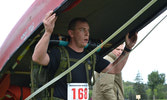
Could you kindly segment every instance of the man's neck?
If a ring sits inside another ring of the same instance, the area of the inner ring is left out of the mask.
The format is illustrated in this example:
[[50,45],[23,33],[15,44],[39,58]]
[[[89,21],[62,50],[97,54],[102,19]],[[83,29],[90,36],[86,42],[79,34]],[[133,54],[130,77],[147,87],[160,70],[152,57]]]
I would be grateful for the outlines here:
[[76,45],[72,45],[71,42],[68,46],[76,52],[83,52],[84,50],[84,48],[82,47],[77,47]]

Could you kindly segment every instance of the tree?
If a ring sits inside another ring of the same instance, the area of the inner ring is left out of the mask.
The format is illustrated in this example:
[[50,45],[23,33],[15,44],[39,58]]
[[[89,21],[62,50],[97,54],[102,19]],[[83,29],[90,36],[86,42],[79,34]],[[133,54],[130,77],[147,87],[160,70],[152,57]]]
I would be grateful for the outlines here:
[[165,91],[166,93],[165,87],[166,86],[161,84],[157,86],[157,95],[158,99],[165,99],[166,94]]
[[151,89],[147,89],[146,91],[147,97],[148,100],[150,100],[151,93]]
[[152,92],[153,97],[155,95],[154,91],[157,91],[157,86],[159,85],[163,85],[165,82],[165,74],[159,74],[158,71],[153,71],[152,73],[148,75],[148,85],[150,88]]
[[146,90],[145,92],[146,88],[143,82],[141,81],[143,80],[141,76],[139,70],[138,72],[135,79],[136,82],[133,86],[134,90],[136,94],[137,95],[141,95],[141,98],[144,99],[145,97],[145,100],[147,96],[146,95]]
[[129,82],[124,82],[124,98],[130,100],[134,100],[135,98],[135,92],[133,88],[133,84],[135,83]]
[[143,83],[143,80],[142,82],[143,78],[141,76],[140,72],[138,70],[138,72],[135,79],[136,83]]

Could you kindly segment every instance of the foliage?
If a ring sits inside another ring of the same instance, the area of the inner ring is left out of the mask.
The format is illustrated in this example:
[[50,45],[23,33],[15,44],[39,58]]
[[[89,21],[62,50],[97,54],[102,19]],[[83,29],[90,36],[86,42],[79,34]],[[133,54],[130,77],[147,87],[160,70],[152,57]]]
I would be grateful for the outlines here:
[[134,100],[135,98],[135,92],[133,88],[133,84],[135,83],[129,82],[124,82],[124,98],[125,98],[129,100]]
[[133,86],[135,93],[136,91],[136,95],[141,95],[141,99],[144,98],[146,98],[146,90],[145,92],[146,88],[146,87],[142,81],[143,80],[139,72],[138,72],[135,79],[136,83],[135,82]]
[[135,79],[136,83],[142,83],[142,79],[143,80],[139,71],[138,72]]
[[147,89],[146,91],[147,99],[150,99],[151,97],[151,89]]
[[148,75],[148,85],[152,91],[152,95],[153,95],[157,96],[158,94],[157,95],[158,87],[159,85],[163,85],[165,82],[165,74],[159,74],[158,71],[153,71],[152,73]]
[[160,84],[160,85],[157,86],[157,98],[162,99],[164,99],[167,93],[166,88],[165,90],[165,85]]
[[136,95],[139,94],[140,94],[142,98],[141,100],[152,100],[153,96],[153,92],[156,99],[157,100],[167,100],[167,84],[165,84],[165,74],[161,73],[160,75],[158,72],[159,71],[154,71],[152,72],[148,75],[148,82],[149,83],[145,84],[142,82],[142,78],[139,72],[137,74],[135,78],[135,83],[131,82],[124,82],[124,95],[125,99],[130,100],[136,100]]

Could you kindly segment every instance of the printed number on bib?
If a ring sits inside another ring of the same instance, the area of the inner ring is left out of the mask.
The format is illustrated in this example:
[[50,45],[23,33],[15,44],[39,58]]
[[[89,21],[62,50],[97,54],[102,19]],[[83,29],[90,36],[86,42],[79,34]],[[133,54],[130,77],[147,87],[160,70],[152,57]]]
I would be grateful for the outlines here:
[[68,100],[88,100],[89,98],[89,88],[88,83],[68,83]]

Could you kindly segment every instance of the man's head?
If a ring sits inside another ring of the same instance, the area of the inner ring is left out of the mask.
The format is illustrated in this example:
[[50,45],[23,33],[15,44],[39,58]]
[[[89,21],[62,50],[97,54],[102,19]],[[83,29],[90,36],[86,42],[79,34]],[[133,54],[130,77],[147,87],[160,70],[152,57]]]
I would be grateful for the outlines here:
[[83,22],[88,23],[87,19],[86,19],[82,17],[78,17],[73,19],[72,19],[69,24],[68,26],[68,30],[74,30],[77,23],[77,22],[81,22],[85,23]]
[[122,53],[124,49],[124,44],[122,44],[120,45],[111,52],[118,58]]
[[69,24],[68,29],[68,34],[69,34],[71,39],[70,42],[71,42],[73,46],[78,46],[76,47],[82,48],[86,46],[89,40],[89,28],[88,21],[84,18],[79,18],[81,17],[77,18],[76,18],[72,20]]

